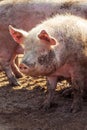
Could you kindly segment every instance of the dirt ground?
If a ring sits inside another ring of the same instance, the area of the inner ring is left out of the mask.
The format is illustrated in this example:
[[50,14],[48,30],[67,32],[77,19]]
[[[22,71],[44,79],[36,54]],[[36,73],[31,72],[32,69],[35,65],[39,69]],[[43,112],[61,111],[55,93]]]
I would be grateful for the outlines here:
[[69,112],[70,107],[72,102],[72,98],[68,97],[67,98],[62,96],[60,92],[63,88],[68,86],[68,85],[65,80],[63,82],[58,84],[57,89],[55,92],[55,105],[51,107],[48,111],[44,111],[43,109],[39,109],[41,104],[44,100],[46,96],[46,82],[45,77],[40,77],[36,79],[34,78],[28,77],[24,77],[18,80],[21,84],[21,86],[14,87],[10,86],[6,77],[4,73],[2,72],[0,72],[0,130],[87,130],[87,100],[84,100],[83,103],[83,110],[77,113],[73,114]]

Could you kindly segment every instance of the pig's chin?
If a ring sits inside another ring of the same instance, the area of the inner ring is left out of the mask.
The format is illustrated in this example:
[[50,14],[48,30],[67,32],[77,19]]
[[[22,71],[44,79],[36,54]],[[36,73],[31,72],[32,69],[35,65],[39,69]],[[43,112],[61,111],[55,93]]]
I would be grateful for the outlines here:
[[47,74],[44,74],[36,72],[29,72],[31,71],[24,72],[20,71],[25,75],[28,76],[36,77],[41,76],[45,76]]
[[19,71],[25,75],[29,75],[29,72],[27,71],[23,71],[21,70]]
[[31,70],[27,70],[25,71],[20,71],[25,75],[35,77],[42,76],[46,76],[50,74],[50,73],[45,72],[47,71],[43,72],[39,72],[34,70],[30,71]]
[[40,74],[34,70],[28,70],[22,71],[21,69],[21,71],[24,75],[38,77],[36,76],[40,76]]

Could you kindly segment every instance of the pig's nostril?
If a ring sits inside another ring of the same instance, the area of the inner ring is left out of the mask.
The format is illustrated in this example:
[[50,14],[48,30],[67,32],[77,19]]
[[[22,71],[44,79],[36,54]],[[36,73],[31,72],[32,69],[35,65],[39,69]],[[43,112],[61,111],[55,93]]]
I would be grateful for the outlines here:
[[21,69],[23,68],[19,66],[20,70]]
[[24,64],[20,64],[19,68],[22,70],[24,69],[25,71],[28,67]]
[[24,69],[27,69],[27,67],[24,67]]
[[23,69],[23,66],[20,65],[19,68],[22,69]]

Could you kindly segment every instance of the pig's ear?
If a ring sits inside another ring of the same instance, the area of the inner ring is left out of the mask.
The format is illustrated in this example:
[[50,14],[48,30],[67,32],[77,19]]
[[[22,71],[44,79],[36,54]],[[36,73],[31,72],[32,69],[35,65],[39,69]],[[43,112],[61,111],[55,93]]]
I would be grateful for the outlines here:
[[45,30],[43,30],[39,33],[41,34],[38,34],[38,37],[42,40],[46,41],[50,43],[50,45],[55,45],[56,44],[56,40],[50,36],[48,34]]
[[10,25],[9,26],[9,31],[14,40],[18,43],[23,43],[24,38],[27,36],[27,32],[22,30],[17,29],[13,27]]

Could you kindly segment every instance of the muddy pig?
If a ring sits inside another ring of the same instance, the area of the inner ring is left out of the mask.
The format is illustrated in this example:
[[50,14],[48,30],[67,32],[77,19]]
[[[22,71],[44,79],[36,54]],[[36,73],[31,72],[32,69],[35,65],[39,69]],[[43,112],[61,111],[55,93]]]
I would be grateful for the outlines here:
[[22,75],[19,71],[17,66],[15,65],[15,61],[16,55],[21,53],[23,52],[23,48],[15,42],[13,40],[10,35],[8,31],[8,25],[10,24],[17,28],[21,28],[27,31],[31,29],[37,24],[41,22],[43,19],[51,17],[55,14],[64,14],[68,12],[72,14],[78,15],[82,17],[87,18],[87,1],[85,0],[73,0],[75,1],[69,0],[64,0],[60,1],[56,0],[35,0],[12,0],[6,1],[8,0],[3,0],[1,1],[0,2],[0,64],[3,68],[6,74],[9,79],[10,84],[17,85],[18,85],[18,83],[16,79],[16,77],[21,77]]
[[23,59],[21,65],[20,63],[20,68],[21,72],[27,75],[34,76],[38,76],[42,75],[47,77],[47,84],[48,94],[46,99],[43,104],[44,109],[45,108],[49,108],[53,100],[54,91],[56,87],[57,83],[57,80],[58,76],[63,76],[67,78],[71,78],[74,96],[73,97],[73,102],[71,108],[72,112],[76,112],[80,110],[81,109],[82,97],[84,87],[87,83],[85,83],[85,79],[86,79],[85,75],[87,75],[86,71],[87,61],[87,21],[79,17],[72,15],[58,15],[54,17],[49,19],[38,25],[30,31],[28,32],[9,26],[9,29],[10,33],[15,41],[20,44],[23,43],[24,45],[24,50],[25,50]]

